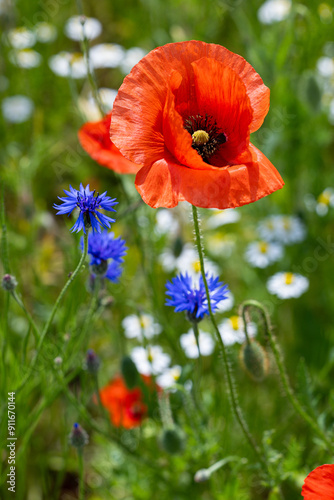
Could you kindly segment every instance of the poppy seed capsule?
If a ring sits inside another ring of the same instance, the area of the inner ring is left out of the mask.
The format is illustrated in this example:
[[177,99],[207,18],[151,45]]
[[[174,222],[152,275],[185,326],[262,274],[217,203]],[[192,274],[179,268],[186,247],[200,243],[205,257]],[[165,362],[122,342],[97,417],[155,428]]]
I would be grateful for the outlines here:
[[210,137],[208,133],[206,131],[202,130],[196,130],[192,135],[192,139],[194,144],[199,145],[203,145],[207,143],[209,141]]
[[132,359],[128,356],[124,356],[121,362],[121,372],[124,379],[126,385],[128,389],[132,389],[137,386],[138,386],[139,378],[139,374],[136,366]]
[[180,453],[183,451],[185,444],[185,440],[183,431],[176,427],[164,430],[160,438],[160,444],[163,450],[170,454],[175,454]]
[[248,375],[254,380],[258,382],[262,381],[266,376],[268,372],[269,364],[268,358],[267,354],[263,348],[259,343],[254,341],[244,343],[241,349],[240,354],[240,361],[243,368]]

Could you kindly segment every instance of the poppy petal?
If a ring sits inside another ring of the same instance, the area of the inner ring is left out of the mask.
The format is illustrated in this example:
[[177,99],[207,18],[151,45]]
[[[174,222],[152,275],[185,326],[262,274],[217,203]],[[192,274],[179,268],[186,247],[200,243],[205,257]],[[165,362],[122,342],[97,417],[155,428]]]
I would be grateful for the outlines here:
[[334,464],[326,464],[315,468],[306,478],[302,490],[302,495],[305,500],[334,500]]
[[219,209],[232,208],[253,202],[283,187],[284,183],[276,169],[266,157],[250,143],[248,157],[253,159],[248,163],[220,168],[214,167],[210,170],[191,169],[175,162],[174,158],[166,151],[165,158],[158,161],[151,166],[142,168],[137,174],[135,184],[145,203],[154,208],[161,207],[171,208],[181,201],[187,201],[196,206],[206,208],[215,208]]
[[[256,130],[261,126],[269,108],[269,96],[270,92],[252,66],[242,57],[221,46],[198,41],[190,41],[168,44],[152,51],[139,62],[124,80],[114,103],[112,121],[112,140],[124,155],[135,163],[147,165],[163,157],[162,115],[169,78],[173,70],[178,71],[185,82],[189,81],[189,75],[191,71],[191,63],[203,57],[215,59],[234,70],[244,83],[253,113],[253,118],[250,127],[250,133]],[[138,152],[137,141],[146,146]]]
[[124,174],[135,173],[142,167],[131,162],[124,157],[113,143],[111,142],[109,134],[111,117],[111,112],[101,120],[96,122],[86,122],[81,128],[78,133],[79,140],[84,150],[98,163],[118,173]]
[[[252,121],[252,111],[244,83],[233,69],[213,59],[203,58],[192,63],[196,93],[196,99],[199,110],[199,114],[213,116],[215,117],[218,126],[226,136],[228,140],[219,149],[227,164],[236,156],[242,152],[249,144],[249,128]],[[223,85],[216,84],[223,81]],[[210,164],[215,164],[211,160]]]

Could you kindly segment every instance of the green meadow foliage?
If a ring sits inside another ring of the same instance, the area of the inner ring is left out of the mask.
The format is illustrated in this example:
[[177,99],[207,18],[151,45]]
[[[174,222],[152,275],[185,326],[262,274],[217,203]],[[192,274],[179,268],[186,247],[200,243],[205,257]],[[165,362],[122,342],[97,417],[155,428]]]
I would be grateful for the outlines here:
[[[0,56],[0,153],[1,199],[0,380],[0,498],[23,500],[107,500],[187,500],[266,500],[299,498],[305,476],[318,465],[333,462],[334,375],[334,141],[334,9],[330,2],[275,0],[170,0],[124,1],[18,0],[14,2],[0,0],[1,51]],[[193,208],[186,201],[173,209],[153,209],[143,203],[134,185],[134,175],[120,175],[96,163],[81,147],[77,134],[83,123],[99,119],[96,97],[105,112],[111,109],[114,96],[133,64],[156,46],[188,39],[220,44],[247,59],[270,89],[271,106],[263,125],[250,139],[270,159],[284,179],[285,188],[252,204],[226,211]],[[82,234],[70,233],[77,216],[57,216],[53,206],[70,186],[78,190],[80,183],[118,200],[110,231],[125,241],[127,251],[118,280],[91,277],[90,261],[83,252]],[[228,285],[231,294],[216,312],[198,321],[166,305],[166,284],[182,271],[199,276],[204,251],[206,270]],[[139,424],[128,428],[115,420],[120,411],[107,405],[108,394],[102,390],[115,379],[119,391],[132,391],[131,419]],[[81,13],[98,21],[82,44],[75,37],[82,24],[71,26],[68,19]],[[106,43],[115,45],[90,56],[110,63],[98,64],[87,78],[84,54],[92,47]]]

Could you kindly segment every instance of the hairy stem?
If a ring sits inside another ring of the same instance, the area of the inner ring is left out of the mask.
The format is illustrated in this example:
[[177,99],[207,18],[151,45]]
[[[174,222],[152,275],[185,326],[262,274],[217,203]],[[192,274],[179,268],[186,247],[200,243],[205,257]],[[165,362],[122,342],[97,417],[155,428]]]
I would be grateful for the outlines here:
[[202,277],[205,287],[210,319],[212,323],[221,352],[227,381],[230,398],[233,412],[248,442],[254,451],[265,472],[269,472],[266,462],[259,448],[249,430],[239,405],[236,390],[233,383],[233,377],[229,363],[225,346],[220,334],[212,309],[209,291],[205,271],[204,262],[204,258],[201,239],[201,234],[199,224],[199,220],[197,208],[193,205],[192,207],[195,235],[196,244],[198,252],[200,263]]

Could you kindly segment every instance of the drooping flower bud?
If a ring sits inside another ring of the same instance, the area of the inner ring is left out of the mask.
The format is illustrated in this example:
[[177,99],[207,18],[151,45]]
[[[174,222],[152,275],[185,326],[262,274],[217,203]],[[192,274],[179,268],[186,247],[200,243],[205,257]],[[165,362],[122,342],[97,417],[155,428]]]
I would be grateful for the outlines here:
[[128,356],[124,356],[121,362],[121,372],[125,382],[126,386],[130,389],[132,389],[138,385],[139,381],[139,374],[136,366],[132,359]]
[[207,481],[210,478],[211,474],[209,470],[207,469],[200,469],[195,473],[194,480],[194,481],[198,483]]
[[266,376],[268,372],[269,364],[268,356],[266,352],[263,348],[259,343],[255,341],[245,342],[242,347],[240,353],[240,361],[243,368],[248,375],[254,380],[258,382],[262,381]]
[[100,359],[92,349],[88,349],[86,356],[85,365],[87,371],[91,374],[95,374],[97,373],[100,366]]
[[12,292],[16,287],[18,283],[15,277],[9,274],[5,274],[3,277],[2,282],[2,288],[7,291],[10,292]]
[[87,443],[88,445],[89,438],[87,432],[77,423],[75,423],[69,435],[69,441],[72,446],[78,449],[79,449],[83,448]]

